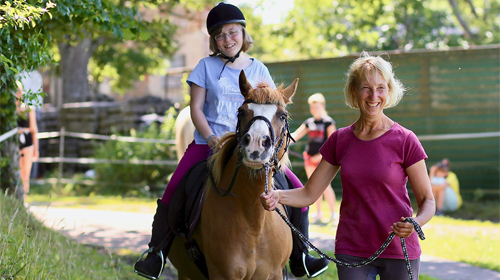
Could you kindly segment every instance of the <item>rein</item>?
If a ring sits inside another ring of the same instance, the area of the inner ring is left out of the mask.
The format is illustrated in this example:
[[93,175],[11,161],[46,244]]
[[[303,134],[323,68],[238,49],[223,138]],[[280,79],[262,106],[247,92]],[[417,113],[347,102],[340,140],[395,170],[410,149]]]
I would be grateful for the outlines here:
[[[329,260],[341,266],[352,268],[360,267],[368,264],[372,262],[381,255],[383,251],[387,248],[394,238],[396,233],[392,232],[391,233],[386,240],[378,250],[371,256],[365,260],[360,262],[354,263],[349,263],[339,260],[327,255],[311,243],[309,239],[302,234],[289,220],[282,212],[279,208],[275,208],[275,210],[281,217],[290,228],[295,235],[306,244],[320,256]],[[401,237],[400,239],[402,248],[409,277],[410,280],[414,280],[412,270],[406,247],[405,238]],[[424,241],[425,236],[419,224],[411,217],[407,217],[402,221],[411,223],[415,229],[420,239]],[[266,186],[265,193],[267,194],[268,190],[267,187],[268,177],[266,174]]]

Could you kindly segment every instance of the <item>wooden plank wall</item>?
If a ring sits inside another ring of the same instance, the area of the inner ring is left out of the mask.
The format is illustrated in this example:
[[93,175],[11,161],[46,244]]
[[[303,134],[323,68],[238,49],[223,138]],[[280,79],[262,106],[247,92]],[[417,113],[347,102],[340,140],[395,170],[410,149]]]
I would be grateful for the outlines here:
[[[463,133],[500,132],[500,45],[478,47],[471,49],[456,49],[445,51],[419,51],[403,53],[390,52],[382,56],[393,64],[397,76],[409,90],[399,105],[385,111],[390,118],[415,132],[418,136]],[[359,114],[358,110],[351,109],[345,105],[343,90],[349,66],[359,55],[338,58],[272,63],[266,63],[276,83],[290,84],[296,77],[300,78],[298,90],[289,108],[292,115],[291,130],[295,129],[310,115],[307,99],[312,93],[321,92],[326,96],[328,114],[335,119],[338,127],[347,126],[355,122]],[[450,159],[452,170],[458,175],[463,193],[470,193],[478,189],[493,191],[498,191],[500,184],[500,146],[499,137],[447,140],[423,140],[422,143],[429,157],[427,163],[428,167],[445,157]],[[300,152],[306,142],[302,141],[292,149]],[[334,189],[340,188],[340,180],[334,179]],[[300,161],[300,159],[291,156],[291,160]]]

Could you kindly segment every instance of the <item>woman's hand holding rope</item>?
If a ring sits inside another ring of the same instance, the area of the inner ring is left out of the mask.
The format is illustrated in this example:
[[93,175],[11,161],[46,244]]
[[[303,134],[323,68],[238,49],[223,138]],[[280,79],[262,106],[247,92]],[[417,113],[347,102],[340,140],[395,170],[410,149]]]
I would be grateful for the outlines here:
[[[401,217],[399,222],[394,223],[391,227],[392,231],[396,236],[405,238],[410,236],[415,230],[415,228],[413,224],[404,220],[407,218]],[[391,233],[390,231],[389,234]]]
[[279,191],[270,189],[269,191],[268,189],[267,195],[265,192],[261,194],[260,200],[265,210],[272,211],[278,206],[279,200]]

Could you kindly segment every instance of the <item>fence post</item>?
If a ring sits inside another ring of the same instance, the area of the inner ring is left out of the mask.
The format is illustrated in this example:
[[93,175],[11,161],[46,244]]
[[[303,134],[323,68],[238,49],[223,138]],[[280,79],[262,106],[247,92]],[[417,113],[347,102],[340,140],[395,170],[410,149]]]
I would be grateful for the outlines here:
[[57,186],[58,192],[61,188],[61,180],[63,172],[63,166],[64,148],[65,131],[65,127],[61,127],[60,136],[59,155],[59,172],[57,182]]

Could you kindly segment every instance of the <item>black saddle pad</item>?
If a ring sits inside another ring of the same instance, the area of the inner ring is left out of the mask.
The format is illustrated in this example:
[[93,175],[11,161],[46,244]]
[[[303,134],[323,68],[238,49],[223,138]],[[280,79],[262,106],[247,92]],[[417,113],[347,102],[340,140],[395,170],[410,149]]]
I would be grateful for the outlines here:
[[[168,215],[168,222],[171,230],[178,236],[184,236],[191,235],[199,222],[203,201],[203,197],[206,184],[205,183],[208,178],[207,159],[197,163],[187,171],[174,193],[169,206]],[[273,175],[276,188],[281,189],[289,189],[294,187],[291,182],[282,171]],[[288,217],[292,220],[298,219],[300,222],[300,211],[296,214],[295,208],[284,206]]]
[[174,234],[180,236],[184,236],[188,233],[193,231],[200,216],[206,179],[208,179],[207,160],[204,160],[197,163],[188,170],[175,191],[169,205],[168,218],[169,225]]

